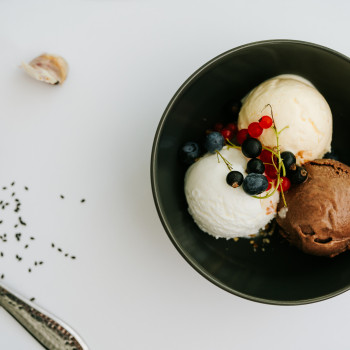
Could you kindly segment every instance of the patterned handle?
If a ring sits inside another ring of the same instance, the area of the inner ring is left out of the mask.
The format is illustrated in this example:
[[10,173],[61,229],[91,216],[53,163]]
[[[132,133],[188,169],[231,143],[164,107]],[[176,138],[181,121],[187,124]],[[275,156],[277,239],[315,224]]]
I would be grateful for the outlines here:
[[88,348],[82,340],[71,328],[55,317],[50,315],[46,312],[28,301],[24,302],[22,297],[0,286],[0,305],[9,313],[33,336],[48,350],[88,350]]

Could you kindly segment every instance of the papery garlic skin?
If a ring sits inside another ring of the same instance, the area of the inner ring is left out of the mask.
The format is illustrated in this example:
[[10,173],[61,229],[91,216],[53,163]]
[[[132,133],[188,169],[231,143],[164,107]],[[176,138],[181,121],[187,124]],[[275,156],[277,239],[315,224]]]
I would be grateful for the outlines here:
[[31,76],[35,79],[41,81],[54,85],[58,84],[62,84],[66,79],[68,72],[68,64],[65,59],[60,56],[48,54],[45,53],[35,58],[29,63],[22,62],[22,68]]

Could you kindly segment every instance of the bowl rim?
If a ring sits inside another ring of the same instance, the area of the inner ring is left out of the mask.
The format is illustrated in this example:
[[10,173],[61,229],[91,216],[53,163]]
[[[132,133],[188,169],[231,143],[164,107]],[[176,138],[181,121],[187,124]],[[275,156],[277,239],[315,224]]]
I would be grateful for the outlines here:
[[231,54],[245,49],[251,47],[267,44],[295,44],[313,47],[334,55],[350,63],[349,57],[337,51],[321,45],[305,41],[289,39],[272,39],[268,40],[257,41],[241,45],[226,51],[218,55],[205,63],[186,79],[184,83],[180,86],[171,99],[164,111],[157,127],[152,146],[150,170],[152,192],[154,201],[159,218],[167,235],[177,250],[187,262],[193,268],[206,279],[225,291],[248,300],[265,304],[289,306],[309,304],[322,301],[334,297],[343,293],[350,289],[350,283],[345,287],[330,293],[320,296],[312,298],[295,300],[279,300],[256,297],[239,291],[229,287],[217,279],[212,274],[208,273],[188,254],[181,248],[173,234],[160,203],[157,185],[158,176],[156,171],[159,140],[165,121],[168,116],[170,111],[177,100],[187,88],[218,61]]

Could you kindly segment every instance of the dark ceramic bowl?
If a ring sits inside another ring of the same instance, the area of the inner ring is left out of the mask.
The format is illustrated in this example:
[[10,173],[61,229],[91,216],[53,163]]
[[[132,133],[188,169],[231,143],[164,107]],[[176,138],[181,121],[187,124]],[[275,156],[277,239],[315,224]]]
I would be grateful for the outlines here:
[[321,301],[350,289],[350,253],[344,253],[332,259],[306,255],[291,247],[276,232],[264,251],[258,248],[255,253],[248,239],[240,239],[237,243],[232,240],[216,239],[201,231],[196,225],[188,213],[184,192],[184,176],[186,169],[178,160],[178,150],[184,142],[191,140],[198,141],[208,128],[223,117],[223,108],[232,100],[239,100],[254,87],[268,78],[285,73],[298,74],[311,81],[326,99],[332,110],[334,121],[333,148],[338,152],[341,161],[350,164],[350,150],[348,146],[348,131],[350,127],[349,113],[350,109],[350,60],[346,56],[324,47],[310,43],[288,40],[271,40],[244,45],[219,55],[196,71],[178,90],[167,107],[160,121],[154,140],[151,164],[151,177],[154,199],[160,218],[169,237],[175,246],[188,263],[207,279],[230,293],[255,301],[266,303],[293,305]]

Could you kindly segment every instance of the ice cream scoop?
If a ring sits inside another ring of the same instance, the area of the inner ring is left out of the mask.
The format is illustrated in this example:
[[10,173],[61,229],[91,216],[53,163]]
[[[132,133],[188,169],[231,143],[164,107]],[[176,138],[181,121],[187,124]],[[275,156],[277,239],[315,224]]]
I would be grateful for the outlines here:
[[[329,152],[332,138],[332,114],[329,106],[326,100],[314,86],[308,81],[302,77],[288,74],[289,75],[281,75],[270,79],[262,83],[255,88],[244,98],[238,121],[238,129],[246,129],[250,123],[259,121],[260,116],[267,115],[271,116],[270,108],[263,108],[268,104],[272,105],[273,116],[277,130],[281,130],[286,127],[289,127],[280,134],[279,143],[280,141],[281,151],[289,151],[294,153],[298,164],[302,164],[308,161],[315,159],[322,158],[325,153]],[[272,147],[276,146],[276,138],[272,128],[264,131],[259,138],[263,145],[267,147]]]
[[332,257],[346,250],[350,249],[350,217],[349,213],[350,205],[350,168],[342,163],[331,159],[321,159],[312,161],[303,165],[308,172],[308,179],[302,184],[294,186],[285,194],[288,210],[283,210],[281,203],[278,209],[277,222],[281,229],[280,232],[291,244],[297,247],[306,253],[315,255]]
[[[194,220],[201,230],[208,233],[213,236],[226,238],[245,237],[256,234],[270,222],[275,217],[279,195],[277,191],[272,197],[261,200],[253,197],[244,192],[243,187],[233,188],[226,183],[226,177],[229,171],[224,162],[214,154],[207,154],[191,166],[187,171],[185,178],[185,193],[188,205],[188,209]],[[224,147],[220,152],[224,158],[228,160],[232,165],[232,170],[239,171],[246,177],[247,160],[243,155],[241,151],[236,149]]]

